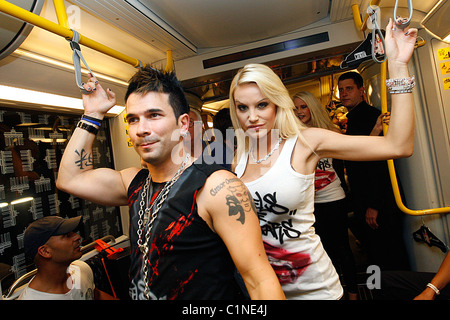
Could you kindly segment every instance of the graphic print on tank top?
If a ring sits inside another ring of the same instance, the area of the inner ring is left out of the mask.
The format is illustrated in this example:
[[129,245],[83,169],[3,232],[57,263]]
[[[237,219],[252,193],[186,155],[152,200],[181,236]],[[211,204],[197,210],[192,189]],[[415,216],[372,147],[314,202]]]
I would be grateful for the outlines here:
[[[281,247],[287,239],[298,239],[301,235],[301,231],[294,228],[292,218],[296,214],[297,210],[290,210],[277,202],[277,193],[269,193],[262,196],[257,192],[255,192],[256,196],[254,200],[257,210],[262,232],[264,238],[273,238],[278,245],[272,245],[265,241],[263,242],[267,256],[281,284],[295,283],[304,272],[311,262],[310,255],[306,253],[296,252],[291,252]],[[274,222],[267,219],[267,214],[272,214],[279,215],[281,220]]]
[[336,180],[337,175],[335,171],[333,170],[332,169],[332,163],[330,163],[331,158],[323,158],[321,159],[320,159],[317,165],[315,173],[315,190],[316,192],[322,190]]

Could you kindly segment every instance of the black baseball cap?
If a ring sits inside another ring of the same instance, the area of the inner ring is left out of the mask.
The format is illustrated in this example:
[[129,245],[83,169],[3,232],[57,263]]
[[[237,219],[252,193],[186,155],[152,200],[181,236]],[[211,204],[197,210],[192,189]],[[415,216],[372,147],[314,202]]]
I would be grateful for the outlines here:
[[39,247],[45,244],[49,240],[51,236],[63,235],[72,231],[76,231],[80,226],[82,217],[78,216],[73,218],[67,219],[57,216],[47,216],[31,223],[26,229],[24,235],[24,240],[25,254],[28,259],[34,259]]

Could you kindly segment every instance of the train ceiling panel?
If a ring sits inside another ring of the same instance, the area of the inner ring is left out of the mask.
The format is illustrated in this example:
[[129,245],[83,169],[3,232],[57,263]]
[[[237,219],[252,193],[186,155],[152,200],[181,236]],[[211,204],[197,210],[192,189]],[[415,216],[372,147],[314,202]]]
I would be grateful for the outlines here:
[[269,38],[293,31],[327,17],[330,4],[330,0],[283,0],[279,1],[267,0],[246,1],[238,0],[216,1],[192,0],[188,1],[182,0],[126,0],[133,6],[142,6],[151,10],[159,17],[175,29],[199,49],[204,48],[231,46],[247,43]]
[[[146,62],[152,63],[164,59],[167,51],[172,49],[175,59],[181,59],[195,54],[195,48],[193,47],[171,28],[171,26],[154,15],[150,9],[140,6],[138,1],[134,6],[125,0],[99,0],[95,1],[89,0],[74,0],[73,3],[77,5],[118,29],[120,29],[134,39],[151,47],[155,51],[160,54],[156,57],[150,56],[138,58]],[[128,55],[132,56],[133,52],[129,50]],[[105,30],[103,37],[109,33]],[[116,39],[121,41],[122,38]],[[95,24],[91,27],[95,28]]]

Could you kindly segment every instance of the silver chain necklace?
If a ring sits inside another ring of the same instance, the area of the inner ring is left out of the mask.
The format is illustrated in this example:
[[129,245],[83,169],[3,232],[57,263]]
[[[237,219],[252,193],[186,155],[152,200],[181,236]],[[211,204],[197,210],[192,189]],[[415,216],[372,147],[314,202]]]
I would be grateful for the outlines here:
[[250,153],[249,151],[251,157],[254,162],[258,164],[264,161],[265,161],[279,148],[282,141],[282,140],[281,136],[278,140],[278,141],[274,147],[265,157],[260,159],[256,159],[253,154],[253,146],[250,151]]
[[[147,194],[149,187],[151,184],[151,178],[150,173],[148,174],[141,196],[138,225],[137,233],[138,237],[137,244],[143,255],[143,266],[142,270],[144,275],[144,293],[148,301],[150,297],[150,291],[148,283],[148,260],[150,236],[154,221],[162,205],[166,199],[171,188],[181,175],[183,173],[190,158],[189,152],[181,165],[170,181],[167,182],[154,201],[149,205],[148,199],[151,192]],[[145,234],[145,243],[142,243],[142,234],[147,226],[147,230]],[[151,213],[154,203],[157,203],[155,209]]]

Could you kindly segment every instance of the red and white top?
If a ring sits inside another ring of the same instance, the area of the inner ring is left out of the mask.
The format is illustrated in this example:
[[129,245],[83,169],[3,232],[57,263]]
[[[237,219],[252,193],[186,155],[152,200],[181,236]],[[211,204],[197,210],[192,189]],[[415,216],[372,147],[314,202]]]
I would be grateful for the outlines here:
[[332,162],[332,158],[323,158],[318,161],[315,173],[315,196],[314,203],[326,203],[335,201],[340,200],[345,198],[345,192],[341,186],[341,182],[338,176],[333,167]]

